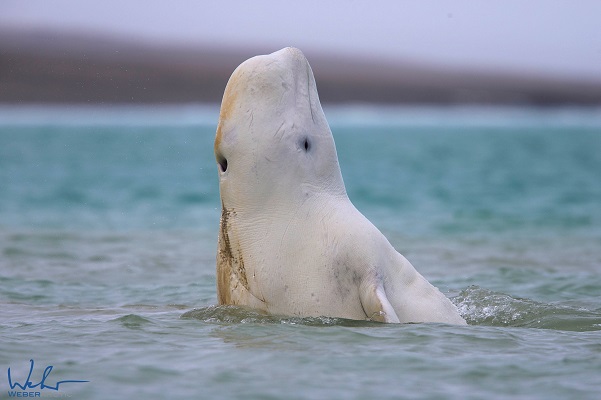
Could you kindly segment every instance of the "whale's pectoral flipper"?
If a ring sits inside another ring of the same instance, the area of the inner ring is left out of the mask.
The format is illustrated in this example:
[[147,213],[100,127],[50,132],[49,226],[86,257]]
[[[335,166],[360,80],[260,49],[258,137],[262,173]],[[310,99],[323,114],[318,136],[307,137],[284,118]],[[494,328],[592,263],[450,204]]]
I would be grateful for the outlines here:
[[400,321],[396,313],[386,295],[382,282],[374,277],[363,280],[360,286],[360,298],[361,304],[369,320],[374,321],[390,323],[399,323]]

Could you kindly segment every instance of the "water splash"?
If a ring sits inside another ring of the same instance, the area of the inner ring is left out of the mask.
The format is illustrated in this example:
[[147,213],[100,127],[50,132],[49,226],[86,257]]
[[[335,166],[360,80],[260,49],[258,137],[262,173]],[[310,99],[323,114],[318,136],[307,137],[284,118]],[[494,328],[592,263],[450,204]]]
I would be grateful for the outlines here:
[[592,331],[601,330],[601,310],[593,310],[557,304],[546,304],[523,298],[516,298],[506,294],[493,291],[476,286],[469,286],[452,299],[461,314],[470,325],[525,327],[532,328],[574,331]]

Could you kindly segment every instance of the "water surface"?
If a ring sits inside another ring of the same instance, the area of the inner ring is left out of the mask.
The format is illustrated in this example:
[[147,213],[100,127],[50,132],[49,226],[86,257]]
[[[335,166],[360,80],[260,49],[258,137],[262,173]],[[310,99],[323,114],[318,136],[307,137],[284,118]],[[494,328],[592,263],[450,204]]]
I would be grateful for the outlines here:
[[220,211],[216,167],[212,150],[218,107],[184,106],[156,108],[42,107],[2,107],[0,115],[0,398],[9,398],[8,367],[14,380],[25,383],[33,358],[32,384],[39,383],[47,366],[54,366],[46,384],[67,380],[89,380],[85,383],[62,383],[58,392],[43,388],[41,395],[70,395],[74,398],[288,398],[292,399],[405,398],[597,398],[601,387],[601,111],[593,109],[564,109],[552,110],[459,108],[433,109],[354,107],[325,109],[335,138],[344,179],[351,200],[427,278],[451,298],[470,325],[465,327],[430,324],[387,325],[330,318],[293,318],[270,316],[242,308],[215,306],[215,250]]

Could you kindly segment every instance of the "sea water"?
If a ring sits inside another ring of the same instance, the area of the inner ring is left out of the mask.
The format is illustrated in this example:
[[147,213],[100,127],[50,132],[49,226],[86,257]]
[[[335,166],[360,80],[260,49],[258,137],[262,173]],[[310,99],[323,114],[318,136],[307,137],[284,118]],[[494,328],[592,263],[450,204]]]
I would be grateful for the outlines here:
[[532,399],[599,398],[601,391],[601,109],[549,109],[329,107],[325,109],[335,138],[343,176],[351,200],[425,276],[451,298],[470,325],[418,324],[397,325],[329,318],[297,318],[270,316],[246,309],[216,305],[215,258],[220,206],[213,142],[218,115],[218,106],[122,107],[0,107],[0,398],[29,397],[184,399],[454,399],[509,398]]

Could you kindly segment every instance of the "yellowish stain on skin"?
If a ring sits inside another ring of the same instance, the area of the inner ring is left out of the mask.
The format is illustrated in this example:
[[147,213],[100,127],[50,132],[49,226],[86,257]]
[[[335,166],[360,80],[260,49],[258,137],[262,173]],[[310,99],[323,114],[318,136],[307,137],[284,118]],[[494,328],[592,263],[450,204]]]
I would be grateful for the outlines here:
[[[222,210],[219,233],[216,271],[217,279],[217,292],[219,304],[226,305],[235,304],[236,300],[232,294],[237,290],[240,284],[248,286],[243,261],[241,257],[235,257],[232,250],[232,245],[230,241],[230,229],[229,220],[232,215],[233,211],[227,210],[222,203]],[[214,150],[218,163],[220,156],[220,147],[223,137],[224,124],[232,114],[237,101],[237,89],[240,73],[234,71],[225,89],[220,111],[219,123],[217,128],[214,146]]]
[[[249,292],[249,288],[244,265],[244,261],[240,252],[236,253],[231,242],[231,223],[230,218],[235,217],[235,211],[226,209],[222,203],[222,210],[218,243],[217,264],[217,288],[218,300],[220,304],[229,305],[235,305],[240,301],[241,294]],[[224,134],[224,125],[232,115],[237,104],[240,82],[244,74],[236,70],[230,78],[226,87],[221,105],[219,121],[216,133],[214,148],[215,154],[218,161],[221,156],[220,151],[220,147]]]
[[220,226],[220,231],[218,243],[217,264],[217,269],[216,273],[217,277],[217,292],[219,304],[225,305],[232,303],[230,286],[232,278],[232,258],[231,247],[227,230],[228,222],[227,222],[229,213],[222,207],[222,212]]
[[250,288],[248,282],[244,261],[242,254],[239,250],[235,255],[231,241],[229,219],[236,213],[225,209],[222,204],[222,211],[218,244],[217,263],[217,291],[219,304],[226,305],[237,305],[241,296],[231,296],[235,293],[242,294],[240,293],[250,294]]
[[235,72],[230,78],[226,87],[222,101],[218,126],[217,128],[214,146],[215,155],[217,154],[223,137],[223,125],[231,115],[235,106],[238,94],[237,86],[240,79],[240,73]]

